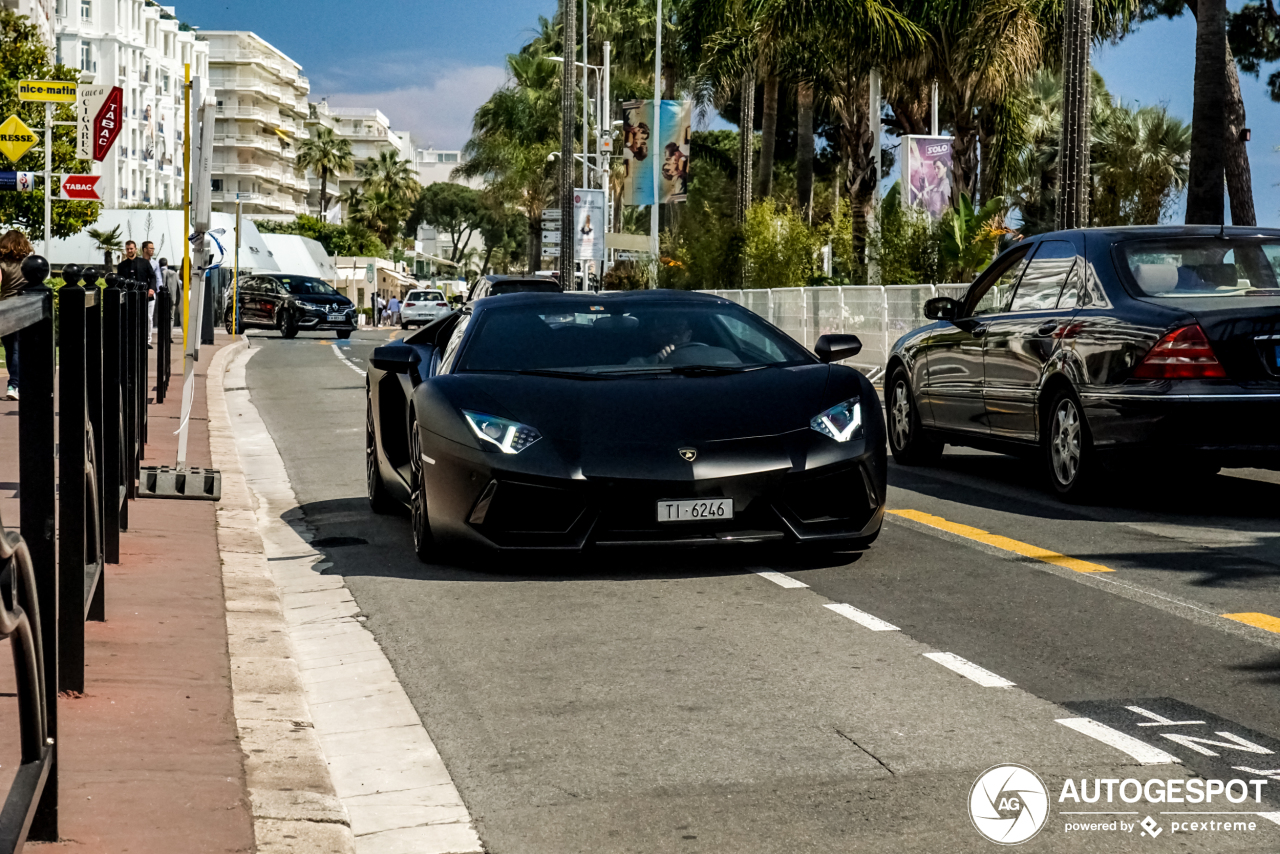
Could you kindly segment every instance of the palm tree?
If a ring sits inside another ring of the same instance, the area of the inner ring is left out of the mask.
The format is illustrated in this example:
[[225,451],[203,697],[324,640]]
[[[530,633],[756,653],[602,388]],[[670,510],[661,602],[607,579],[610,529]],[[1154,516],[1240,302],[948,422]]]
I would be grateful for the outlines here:
[[344,206],[347,218],[353,217],[360,209],[362,204],[363,198],[362,192],[360,186],[351,186],[341,192],[338,196],[336,200],[340,205]]
[[523,53],[507,57],[512,79],[477,109],[473,122],[473,135],[464,148],[467,160],[453,172],[455,177],[486,178],[495,197],[519,208],[528,219],[528,261],[530,270],[539,269],[541,262],[541,215],[552,199],[557,169],[549,165],[548,158],[560,145],[559,65],[540,55]]
[[110,230],[91,228],[86,229],[86,234],[95,242],[95,248],[104,253],[104,272],[108,272],[113,269],[112,253],[123,251],[123,246],[120,232],[121,226],[117,226]]
[[394,248],[408,210],[404,200],[386,189],[374,188],[363,193],[359,206],[351,216],[353,220],[372,231],[389,250]]
[[381,190],[406,203],[410,203],[415,199],[420,188],[417,175],[412,163],[399,157],[398,152],[391,150],[383,150],[374,158],[366,159],[359,167],[358,172],[366,192]]
[[299,144],[296,161],[297,167],[304,170],[313,169],[318,172],[321,180],[320,197],[321,218],[323,219],[328,205],[327,187],[329,174],[339,174],[351,171],[354,163],[350,141],[339,137],[330,128],[319,126],[314,128],[310,137]]
[[1197,7],[1197,25],[1190,165],[1185,222],[1189,224],[1220,224],[1224,222],[1223,186],[1225,167],[1223,152],[1224,129],[1226,120],[1225,105],[1227,97],[1226,52],[1226,0],[1199,0]]

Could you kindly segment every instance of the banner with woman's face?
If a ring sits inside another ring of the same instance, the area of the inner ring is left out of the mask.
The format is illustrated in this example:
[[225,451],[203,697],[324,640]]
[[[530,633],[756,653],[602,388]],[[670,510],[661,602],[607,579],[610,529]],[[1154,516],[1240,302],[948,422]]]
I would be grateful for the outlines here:
[[939,220],[951,203],[952,183],[952,137],[908,135],[902,138],[904,150],[902,184],[903,196],[906,205],[924,210],[933,220]]
[[622,154],[624,165],[623,204],[637,206],[653,204],[654,167],[658,168],[659,203],[686,201],[687,192],[692,106],[690,101],[665,100],[660,102],[660,141],[652,138],[654,100],[625,101],[622,105],[623,123]]

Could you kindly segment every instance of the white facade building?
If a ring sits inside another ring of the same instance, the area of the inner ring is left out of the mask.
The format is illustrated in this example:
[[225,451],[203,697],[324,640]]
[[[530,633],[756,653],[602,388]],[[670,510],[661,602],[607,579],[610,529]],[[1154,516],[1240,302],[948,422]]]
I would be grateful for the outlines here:
[[209,47],[210,82],[218,102],[212,168],[214,211],[233,212],[237,198],[242,202],[242,213],[260,218],[290,219],[307,211],[307,180],[296,168],[297,143],[306,136],[307,95],[310,83],[301,73],[301,66],[256,34],[242,31],[205,31],[200,34]]
[[104,161],[93,170],[104,176],[100,188],[106,207],[124,207],[142,205],[180,206],[182,197],[183,84],[185,63],[190,63],[192,76],[208,76],[208,49],[190,30],[182,27],[172,7],[152,6],[141,0],[55,0],[56,61],[76,68],[99,84],[123,88],[126,122],[116,143]]
[[[328,127],[340,137],[350,141],[354,163],[357,167],[366,160],[376,158],[385,150],[395,151],[400,159],[413,162],[414,158],[409,133],[392,131],[390,119],[378,109],[333,107],[326,102],[310,103],[307,127]],[[329,175],[327,191],[330,198],[329,209],[333,209],[335,199],[345,190],[359,185],[361,180],[354,171],[337,176]],[[317,214],[320,209],[320,176],[311,170],[308,174],[309,188],[308,202]]]
[[453,178],[451,172],[466,160],[460,150],[416,149],[414,159],[420,182],[423,186],[439,182],[451,182],[465,185],[478,190],[484,186],[482,178]]
[[39,31],[41,39],[49,50],[52,59],[55,46],[55,6],[56,0],[0,0],[0,7],[8,8],[14,11],[19,15],[26,16]]

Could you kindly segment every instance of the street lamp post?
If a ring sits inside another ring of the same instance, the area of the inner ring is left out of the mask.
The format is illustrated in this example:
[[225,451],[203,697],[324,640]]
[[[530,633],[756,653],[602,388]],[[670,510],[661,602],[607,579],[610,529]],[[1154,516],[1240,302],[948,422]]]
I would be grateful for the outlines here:
[[564,56],[569,60],[562,63],[560,178],[559,195],[561,241],[560,245],[559,268],[561,287],[567,290],[572,288],[575,282],[574,211],[574,164],[573,151],[574,143],[576,68],[572,58],[575,53],[575,25],[576,5],[574,0],[562,0],[562,13],[564,48]]
[[650,286],[656,289],[659,266],[659,211],[660,169],[658,165],[661,147],[662,67],[662,0],[656,0],[655,72],[653,110],[653,122],[650,149],[653,160],[651,168],[653,197],[650,214],[650,248],[652,259]]

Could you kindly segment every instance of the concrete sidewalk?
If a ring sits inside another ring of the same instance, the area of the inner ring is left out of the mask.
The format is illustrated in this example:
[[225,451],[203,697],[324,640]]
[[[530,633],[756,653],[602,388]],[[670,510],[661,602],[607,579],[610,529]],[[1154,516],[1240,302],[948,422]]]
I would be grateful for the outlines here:
[[[31,847],[43,852],[253,852],[254,831],[232,701],[224,601],[214,502],[140,499],[130,506],[130,530],[121,536],[121,564],[107,566],[105,574],[106,622],[86,624],[86,693],[82,696],[60,698],[59,750],[61,773],[60,824],[62,842]],[[172,346],[174,374],[165,403],[151,405],[146,465],[174,464],[181,399],[181,345]],[[17,418],[3,418],[20,405],[0,402],[0,505],[6,525],[17,528]],[[216,351],[229,340],[220,334],[216,345],[202,350],[190,427],[189,463],[209,466],[209,441],[204,379]],[[12,666],[0,666],[0,732],[17,733]],[[7,792],[17,758],[16,737],[8,737],[0,749],[0,792]],[[8,650],[0,650],[2,660],[12,661]]]

